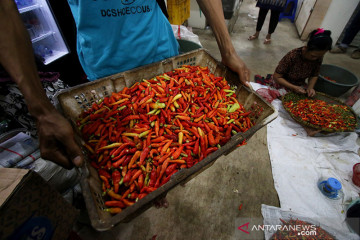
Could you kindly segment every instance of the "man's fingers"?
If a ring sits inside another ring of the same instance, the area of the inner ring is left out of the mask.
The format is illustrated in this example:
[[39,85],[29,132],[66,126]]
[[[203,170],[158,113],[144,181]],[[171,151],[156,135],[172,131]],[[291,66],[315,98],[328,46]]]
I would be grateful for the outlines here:
[[238,74],[241,82],[242,82],[242,84],[250,88],[251,88],[251,86],[249,82],[250,76],[250,71],[246,69],[244,71],[240,71]]
[[80,148],[73,138],[71,136],[64,144],[66,151],[69,158],[76,167],[81,167],[83,163],[83,156],[82,152]]
[[67,169],[71,169],[73,167],[72,163],[68,161],[67,157],[65,156],[63,152],[62,153],[59,149],[55,149],[52,151],[50,151],[48,150],[52,148],[47,148],[46,150],[42,149],[40,149],[42,158],[53,162]]

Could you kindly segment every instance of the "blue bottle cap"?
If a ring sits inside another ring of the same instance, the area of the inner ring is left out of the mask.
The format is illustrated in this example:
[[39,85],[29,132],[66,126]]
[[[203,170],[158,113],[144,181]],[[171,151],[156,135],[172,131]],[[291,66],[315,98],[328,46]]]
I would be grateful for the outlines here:
[[341,182],[334,178],[328,178],[327,183],[329,187],[333,190],[337,191],[341,189],[342,187]]

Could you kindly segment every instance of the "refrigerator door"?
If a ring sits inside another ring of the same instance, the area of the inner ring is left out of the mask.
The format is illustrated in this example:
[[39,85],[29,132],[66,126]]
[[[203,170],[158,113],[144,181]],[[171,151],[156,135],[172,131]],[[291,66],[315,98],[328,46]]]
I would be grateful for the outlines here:
[[42,61],[46,65],[56,60],[69,53],[69,50],[61,33],[51,9],[47,1],[48,0],[15,0],[23,21],[31,39],[34,51],[34,54],[38,56]]

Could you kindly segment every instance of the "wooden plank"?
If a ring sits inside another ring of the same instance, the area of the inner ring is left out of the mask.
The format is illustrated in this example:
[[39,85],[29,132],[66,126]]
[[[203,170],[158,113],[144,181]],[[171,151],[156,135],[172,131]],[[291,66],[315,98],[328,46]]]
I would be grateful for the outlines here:
[[301,7],[299,11],[299,13],[295,22],[296,27],[300,36],[302,36],[303,32],[304,29],[312,13],[312,10],[317,0],[305,0],[304,2],[303,0]]
[[321,1],[316,1],[312,12],[304,29],[301,35],[300,39],[302,40],[306,40],[310,32],[320,27],[323,20],[332,1],[333,0],[323,0]]

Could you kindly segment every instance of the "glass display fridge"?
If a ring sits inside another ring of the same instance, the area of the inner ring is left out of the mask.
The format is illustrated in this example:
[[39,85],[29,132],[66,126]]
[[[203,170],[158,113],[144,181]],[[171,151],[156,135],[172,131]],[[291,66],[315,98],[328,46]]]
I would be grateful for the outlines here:
[[64,39],[56,21],[55,17],[47,0],[15,0],[20,14],[22,19],[29,34],[31,39],[35,55],[40,58],[44,65],[47,65],[69,53],[69,49]]

